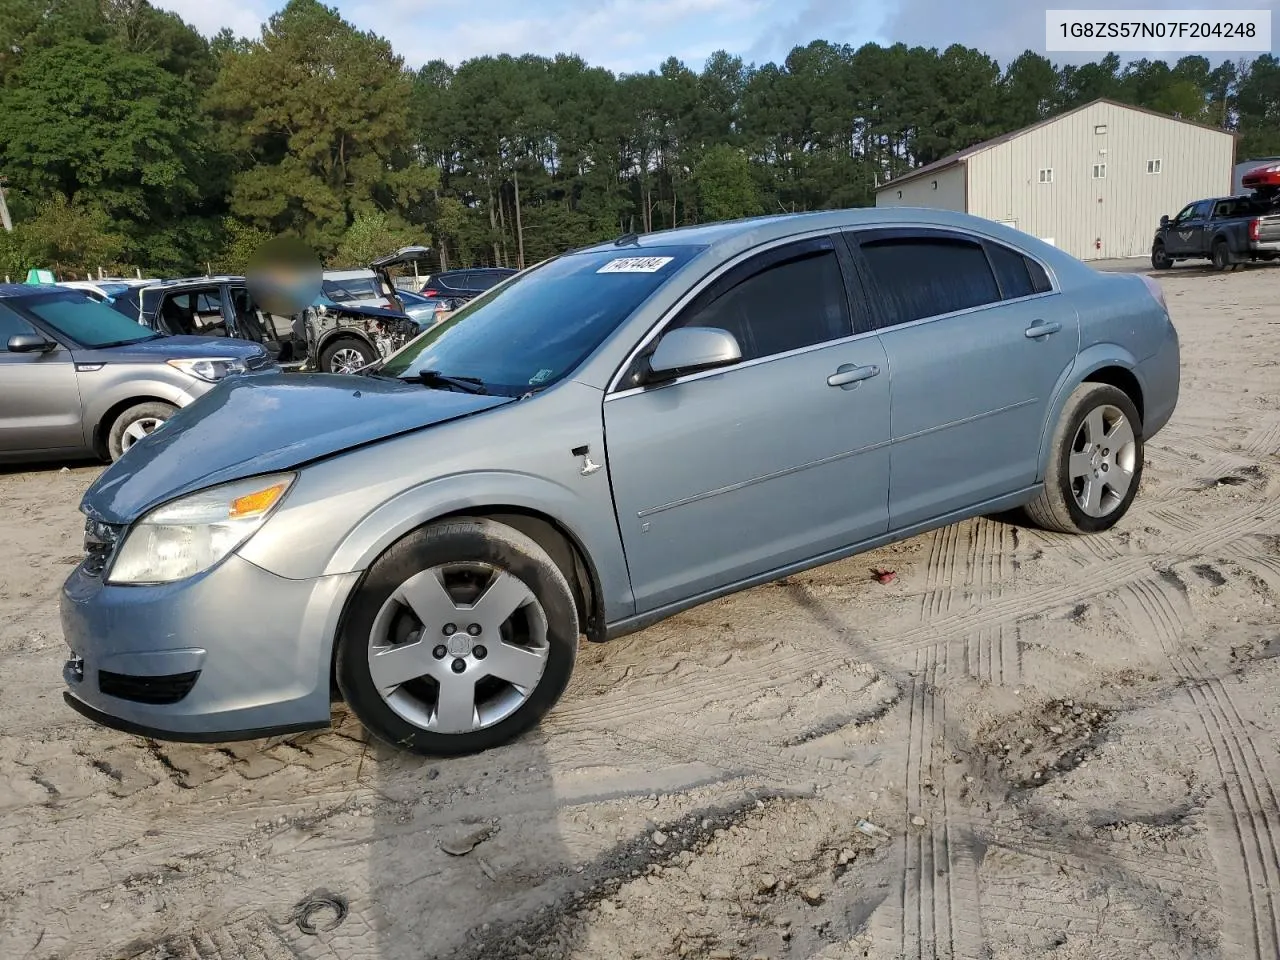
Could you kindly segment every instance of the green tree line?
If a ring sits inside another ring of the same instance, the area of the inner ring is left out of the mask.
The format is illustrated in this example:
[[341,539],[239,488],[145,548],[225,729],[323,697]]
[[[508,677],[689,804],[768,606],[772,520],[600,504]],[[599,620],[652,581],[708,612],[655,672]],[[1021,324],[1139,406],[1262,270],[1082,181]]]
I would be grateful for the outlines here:
[[15,230],[0,233],[0,275],[48,265],[67,275],[127,265],[160,275],[240,269],[263,238],[300,236],[332,266],[358,265],[405,242],[431,242],[445,267],[485,264],[519,265],[616,234],[763,213],[873,204],[875,185],[970,145],[1103,96],[1237,132],[1240,158],[1280,154],[1280,62],[1273,54],[1214,67],[1202,57],[1122,63],[1114,54],[1084,65],[1057,66],[1030,50],[1004,66],[971,47],[851,46],[819,40],[794,48],[782,63],[750,64],[722,50],[696,71],[672,57],[650,72],[616,75],[573,54],[478,57],[454,67],[438,60],[413,70],[381,35],[359,30],[317,0],[291,0],[251,39],[225,31],[208,41],[178,17],[140,0],[6,0],[0,7],[0,171]]

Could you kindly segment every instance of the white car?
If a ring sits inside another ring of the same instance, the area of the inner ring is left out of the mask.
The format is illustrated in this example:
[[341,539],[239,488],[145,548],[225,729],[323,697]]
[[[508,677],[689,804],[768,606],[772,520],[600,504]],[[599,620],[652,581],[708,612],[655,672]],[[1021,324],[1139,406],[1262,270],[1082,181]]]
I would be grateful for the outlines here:
[[123,278],[103,278],[95,281],[64,281],[57,285],[62,287],[79,290],[98,301],[109,303],[122,293],[131,288],[145,286],[157,281],[153,279]]

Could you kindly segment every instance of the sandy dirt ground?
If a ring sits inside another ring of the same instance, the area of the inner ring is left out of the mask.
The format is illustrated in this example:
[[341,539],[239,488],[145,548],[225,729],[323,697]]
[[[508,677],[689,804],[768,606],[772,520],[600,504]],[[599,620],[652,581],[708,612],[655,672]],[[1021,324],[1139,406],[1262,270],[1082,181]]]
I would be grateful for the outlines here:
[[[1143,490],[1125,521],[1107,534],[1074,539],[983,518],[725,599],[608,646],[585,645],[568,696],[537,732],[482,757],[428,762],[366,744],[360,725],[340,712],[332,732],[211,748],[154,743],[93,727],[62,705],[56,591],[81,552],[78,500],[97,468],[0,472],[0,957],[244,960],[397,960],[401,958],[896,958],[1273,960],[1280,952],[1280,706],[1280,349],[1279,270],[1256,268],[1223,275],[1177,269],[1161,276],[1183,344],[1183,394],[1174,422],[1149,444]],[[891,584],[875,582],[872,567],[896,571]]]

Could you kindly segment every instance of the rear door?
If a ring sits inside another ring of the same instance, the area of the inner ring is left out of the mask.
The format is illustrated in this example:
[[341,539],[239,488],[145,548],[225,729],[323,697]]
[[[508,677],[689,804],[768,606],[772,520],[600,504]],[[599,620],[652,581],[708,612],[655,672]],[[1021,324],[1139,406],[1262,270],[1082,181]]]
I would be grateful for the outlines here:
[[38,334],[52,340],[50,333],[36,327],[0,301],[0,450],[10,454],[64,451],[82,451],[86,445],[82,422],[82,405],[72,351],[60,343],[48,353],[15,353],[6,349],[10,336]]
[[[638,358],[604,401],[607,453],[618,519],[638,612],[652,610],[883,534],[887,527],[889,392],[884,353],[859,301],[851,312],[838,252],[829,236],[781,244],[751,257],[719,276],[668,324],[667,330],[682,326],[710,326],[729,330],[740,341],[742,361],[649,387],[626,387],[643,361]],[[857,381],[840,375],[856,367],[875,372]]]
[[852,232],[847,236],[866,274],[888,363],[892,395],[889,519],[892,529],[904,528],[1022,490],[1037,482],[1042,429],[1058,382],[1074,362],[1080,340],[1075,309],[1054,286],[1044,266],[1018,250],[959,230],[908,228]]

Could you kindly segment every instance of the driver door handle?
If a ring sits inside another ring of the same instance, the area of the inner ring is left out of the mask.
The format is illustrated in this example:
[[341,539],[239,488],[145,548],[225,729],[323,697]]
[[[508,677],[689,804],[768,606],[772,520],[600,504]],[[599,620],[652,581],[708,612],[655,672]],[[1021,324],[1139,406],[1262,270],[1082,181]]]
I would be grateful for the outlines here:
[[1024,333],[1027,338],[1037,339],[1057,332],[1061,330],[1061,323],[1055,321],[1051,322],[1046,322],[1038,320],[1025,330]]
[[836,372],[827,378],[827,384],[832,387],[843,387],[853,385],[878,375],[881,369],[876,365],[859,366],[851,364],[843,364],[837,368]]

